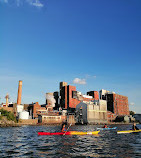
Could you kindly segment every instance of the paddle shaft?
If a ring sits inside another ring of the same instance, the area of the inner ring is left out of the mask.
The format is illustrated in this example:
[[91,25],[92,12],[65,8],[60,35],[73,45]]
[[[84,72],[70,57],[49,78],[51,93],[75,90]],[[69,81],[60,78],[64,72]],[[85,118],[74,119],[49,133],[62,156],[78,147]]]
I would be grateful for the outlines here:
[[65,133],[62,135],[65,135],[69,128],[70,128],[71,124],[70,125],[67,129]]

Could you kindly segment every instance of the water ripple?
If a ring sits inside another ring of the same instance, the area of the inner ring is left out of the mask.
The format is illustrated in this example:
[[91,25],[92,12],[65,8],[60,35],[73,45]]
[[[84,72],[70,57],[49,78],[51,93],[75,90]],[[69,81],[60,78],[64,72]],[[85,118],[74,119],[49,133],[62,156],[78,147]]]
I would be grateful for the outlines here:
[[[98,136],[87,135],[83,136],[67,136],[69,135],[61,136],[38,136],[36,132],[41,131],[56,132],[60,130],[60,126],[24,126],[20,127],[16,127],[0,128],[0,157],[14,157],[36,158],[36,157],[63,158],[75,157],[86,158],[105,157],[130,158],[134,157],[135,158],[141,157],[141,133],[133,134],[125,134],[117,135],[116,130],[106,131],[101,131]],[[83,131],[91,131],[95,130],[99,126],[91,125],[89,126],[72,126],[70,130]],[[118,130],[126,130],[132,128],[128,125],[119,126],[118,124]]]

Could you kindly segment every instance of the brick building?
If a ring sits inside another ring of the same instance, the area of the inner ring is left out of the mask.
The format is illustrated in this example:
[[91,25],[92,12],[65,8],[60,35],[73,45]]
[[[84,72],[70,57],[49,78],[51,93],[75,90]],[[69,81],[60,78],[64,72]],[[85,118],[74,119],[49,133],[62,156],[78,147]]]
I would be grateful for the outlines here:
[[31,117],[31,118],[35,119],[33,118],[38,118],[38,111],[41,110],[46,110],[46,106],[42,107],[41,106],[37,101],[36,103],[30,104],[29,104],[28,108],[29,114]]
[[78,104],[83,101],[88,101],[86,102],[97,100],[99,100],[99,93],[96,91],[91,91],[86,93],[89,95],[82,95],[81,92],[76,91],[76,87],[75,86],[67,85],[67,83],[65,82],[61,82],[60,85],[60,105],[63,109],[67,109],[72,108],[70,109],[75,109]]
[[107,94],[107,110],[117,115],[118,116],[122,116],[129,115],[129,108],[128,101],[128,97],[122,95],[116,94]]
[[78,100],[75,96],[76,88],[75,86],[67,85],[65,87],[64,85],[61,89],[61,93],[60,94],[61,98],[60,103],[61,107],[65,109],[72,108],[76,108],[76,104],[77,105],[82,101]]
[[67,86],[67,82],[60,82],[60,104],[61,108],[65,108],[65,86]]
[[50,114],[39,114],[38,117],[38,123],[47,124],[62,124],[62,122],[66,121],[66,116],[61,115],[53,113],[48,113]]
[[90,91],[86,93],[88,94],[87,95],[91,96],[95,99],[93,100],[99,100],[99,92],[97,91]]

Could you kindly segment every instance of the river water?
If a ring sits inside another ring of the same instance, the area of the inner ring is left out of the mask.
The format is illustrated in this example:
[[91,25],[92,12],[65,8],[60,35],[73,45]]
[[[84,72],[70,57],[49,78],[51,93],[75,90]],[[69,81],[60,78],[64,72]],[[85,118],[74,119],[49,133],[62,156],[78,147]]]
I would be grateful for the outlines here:
[[[79,135],[74,136],[70,135],[60,136],[38,136],[37,133],[38,131],[51,132],[56,132],[60,131],[60,126],[30,126],[12,127],[0,128],[0,158],[5,157],[12,157],[39,158],[37,157],[62,158],[76,157],[80,158],[103,157],[132,158],[141,157],[141,133],[131,134],[117,134],[116,131],[119,130],[126,130],[131,129],[131,125],[116,125],[118,129],[117,130],[101,131],[98,136],[91,135],[77,136]],[[91,125],[83,126],[78,125],[76,126],[71,126],[69,130],[86,131],[93,131],[101,125]],[[137,126],[141,129],[141,124]],[[110,126],[113,127],[114,125]]]

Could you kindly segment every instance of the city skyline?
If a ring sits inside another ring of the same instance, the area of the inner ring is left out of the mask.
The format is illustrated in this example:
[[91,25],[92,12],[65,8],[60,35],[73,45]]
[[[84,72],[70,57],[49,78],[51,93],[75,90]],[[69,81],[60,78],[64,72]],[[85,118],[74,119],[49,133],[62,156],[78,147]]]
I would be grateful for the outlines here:
[[5,101],[6,94],[9,93],[10,101],[16,102],[17,98],[18,84],[19,79],[23,81],[22,103],[29,103],[38,101],[41,104],[45,103],[45,93],[48,92],[59,91],[59,82],[64,81],[68,82],[68,84],[75,85],[77,90],[86,93],[87,91],[94,90],[98,91],[104,89],[115,92],[128,97],[130,110],[141,113],[140,97],[141,79],[141,65],[140,61],[141,55],[141,43],[141,23],[140,19],[141,13],[141,1],[126,0],[124,1],[114,0],[89,1],[83,0],[68,1],[62,0],[50,0],[46,1],[40,0],[13,0],[12,2],[8,0],[0,0],[0,21],[3,25],[0,25],[0,60],[0,103]]

